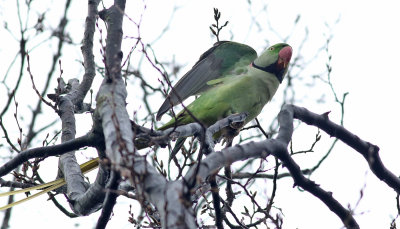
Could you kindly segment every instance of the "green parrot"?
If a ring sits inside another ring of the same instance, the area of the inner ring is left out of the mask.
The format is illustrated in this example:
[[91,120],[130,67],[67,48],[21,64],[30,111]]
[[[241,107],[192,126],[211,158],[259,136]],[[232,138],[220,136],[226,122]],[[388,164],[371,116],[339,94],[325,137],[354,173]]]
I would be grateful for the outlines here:
[[[280,43],[274,45],[268,48],[258,57],[256,51],[252,48],[246,45],[229,41],[216,42],[214,46],[204,53],[190,71],[183,76],[176,84],[168,95],[158,111],[156,118],[158,120],[171,108],[192,95],[201,95],[185,108],[207,127],[219,120],[233,114],[247,112],[248,115],[242,126],[256,117],[267,103],[271,100],[287,72],[292,53],[292,49],[288,44]],[[195,122],[195,119],[184,109],[158,130],[164,130],[168,128]],[[228,138],[237,135],[237,131],[228,126],[218,134]],[[178,140],[171,156],[174,156],[183,144],[184,138]]]
[[[289,45],[281,43],[271,46],[258,57],[254,49],[246,45],[234,42],[223,41],[217,43],[202,55],[193,68],[181,78],[169,94],[157,113],[157,120],[171,108],[192,95],[201,95],[186,108],[199,120],[208,127],[217,121],[232,114],[246,112],[248,115],[243,125],[250,121],[258,115],[266,103],[271,100],[288,69],[293,49]],[[0,197],[41,189],[42,191],[19,201],[0,207],[0,211],[11,207],[58,188],[65,184],[65,180],[62,178],[55,181],[33,187],[5,193],[0,193]],[[184,110],[159,129],[164,130],[171,127],[191,123],[196,121]],[[99,158],[95,158],[81,165],[82,173],[86,173],[97,167]],[[220,134],[224,136],[231,135],[232,127],[228,127]],[[180,147],[175,147],[170,157],[175,155],[174,151],[178,152],[184,141],[181,139]],[[236,135],[236,130],[233,131]]]

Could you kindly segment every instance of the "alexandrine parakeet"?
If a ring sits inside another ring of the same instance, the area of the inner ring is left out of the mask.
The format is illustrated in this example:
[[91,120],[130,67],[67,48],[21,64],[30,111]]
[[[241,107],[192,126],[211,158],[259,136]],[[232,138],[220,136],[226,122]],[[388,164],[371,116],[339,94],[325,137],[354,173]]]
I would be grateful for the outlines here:
[[[268,48],[258,57],[254,49],[246,45],[234,42],[224,41],[217,43],[202,55],[199,60],[190,71],[183,76],[174,87],[169,94],[157,113],[157,120],[172,107],[189,97],[193,95],[201,95],[186,108],[200,121],[207,126],[214,124],[217,121],[232,114],[245,112],[249,113],[244,123],[245,124],[250,121],[258,115],[266,103],[271,100],[288,69],[292,53],[291,46],[282,43],[274,45]],[[64,178],[42,185],[16,191],[1,193],[0,197],[7,196],[43,188],[44,190],[34,195],[0,208],[0,210],[4,210],[13,206],[60,187],[65,184]],[[191,123],[196,121],[184,110],[179,113],[167,123],[159,129],[162,130],[175,126]],[[98,159],[93,159],[81,165],[82,172],[85,173],[97,167],[98,163]]]
[[[288,44],[280,43],[274,45],[268,48],[258,57],[256,51],[252,48],[246,45],[234,42],[226,41],[218,42],[201,56],[199,60],[188,73],[185,74],[176,84],[168,95],[158,111],[156,118],[160,120],[162,115],[171,108],[192,95],[201,95],[186,107],[197,119],[207,126],[214,124],[217,121],[232,114],[245,112],[249,113],[243,125],[255,118],[261,111],[265,105],[274,95],[287,72],[292,53],[292,49]],[[183,110],[159,129],[164,130],[171,127],[187,124],[196,121],[184,110]]]

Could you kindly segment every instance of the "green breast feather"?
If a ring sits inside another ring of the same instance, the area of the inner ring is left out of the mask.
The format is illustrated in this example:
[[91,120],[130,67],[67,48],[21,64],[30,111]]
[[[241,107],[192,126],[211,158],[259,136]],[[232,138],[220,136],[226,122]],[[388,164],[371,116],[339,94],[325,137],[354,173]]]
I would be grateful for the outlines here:
[[[255,118],[261,111],[264,106],[272,97],[275,93],[288,67],[292,52],[291,47],[286,44],[277,44],[268,48],[257,58],[253,58],[253,52],[240,52],[246,54],[241,59],[238,55],[241,53],[231,49],[240,47],[244,50],[254,50],[244,45],[232,42],[224,42],[204,53],[199,62],[176,84],[179,86],[180,82],[185,81],[185,87],[192,87],[196,88],[194,93],[187,93],[188,89],[184,89],[182,100],[194,94],[201,94],[198,98],[186,107],[197,119],[207,126],[214,124],[217,121],[232,114],[246,112],[250,114],[245,121],[245,124]],[[187,112],[183,110],[163,126],[158,129],[163,130],[174,126],[182,125],[194,122],[194,120]],[[206,63],[211,70],[203,71],[202,74],[195,68],[203,68],[202,62],[208,62],[211,60],[214,62]],[[168,103],[170,107],[175,104],[167,101],[173,97],[173,89],[164,103]],[[194,85],[190,78],[193,77],[194,71],[196,77],[203,77],[206,79],[195,79]],[[177,94],[181,97],[181,90],[178,86]],[[237,53],[234,58],[228,54]],[[206,74],[215,74],[211,76]],[[201,85],[197,84],[201,81]]]

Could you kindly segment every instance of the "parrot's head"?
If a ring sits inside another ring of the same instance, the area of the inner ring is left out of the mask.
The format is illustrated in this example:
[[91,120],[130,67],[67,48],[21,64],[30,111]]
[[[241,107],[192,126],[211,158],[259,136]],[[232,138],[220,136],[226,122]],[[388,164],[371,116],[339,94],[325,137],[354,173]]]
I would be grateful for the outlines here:
[[278,43],[268,48],[257,58],[253,61],[252,66],[253,67],[273,74],[277,77],[280,82],[282,82],[283,78],[287,72],[292,54],[292,48],[288,44],[282,43]]

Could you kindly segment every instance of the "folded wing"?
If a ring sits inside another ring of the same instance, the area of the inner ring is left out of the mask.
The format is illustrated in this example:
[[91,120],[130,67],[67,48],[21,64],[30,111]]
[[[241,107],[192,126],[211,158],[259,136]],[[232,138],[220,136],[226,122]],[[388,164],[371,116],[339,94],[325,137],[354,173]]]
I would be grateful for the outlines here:
[[246,45],[234,42],[226,41],[217,42],[217,43],[203,54],[201,56],[198,62],[193,66],[191,70],[184,75],[176,84],[172,89],[159,109],[156,117],[159,121],[163,114],[167,112],[169,109],[183,101],[187,98],[193,95],[199,94],[211,87],[207,82],[217,79],[229,76],[229,73],[240,64],[241,65],[249,65],[257,56],[256,50]]

